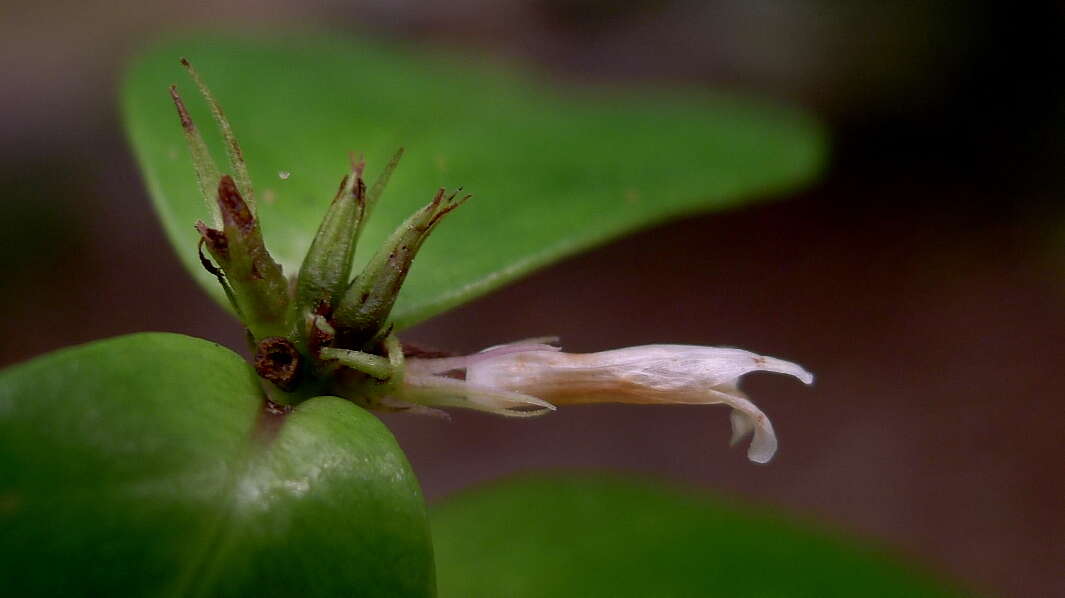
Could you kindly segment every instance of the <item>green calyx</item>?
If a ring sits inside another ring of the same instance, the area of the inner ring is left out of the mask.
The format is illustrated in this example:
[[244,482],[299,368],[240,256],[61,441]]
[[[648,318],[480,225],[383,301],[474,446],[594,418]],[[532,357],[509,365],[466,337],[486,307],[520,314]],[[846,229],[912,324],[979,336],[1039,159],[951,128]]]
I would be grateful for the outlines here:
[[221,174],[175,86],[169,88],[187,140],[201,193],[213,217],[214,227],[200,221],[195,224],[200,236],[200,263],[219,280],[235,312],[245,325],[254,354],[254,366],[271,401],[291,406],[323,393],[339,394],[367,407],[381,407],[381,399],[403,381],[403,350],[388,321],[394,302],[421,245],[442,218],[470,197],[438,190],[432,201],[401,224],[354,280],[351,273],[357,240],[366,220],[403,154],[399,149],[368,190],[363,178],[365,163],[360,157],[342,180],[297,275],[290,280],[265,246],[254,203],[252,185],[239,144],[223,111],[187,59],[182,62],[200,90],[225,140],[231,174]]
[[431,202],[407,219],[389,238],[369,262],[362,273],[348,286],[335,311],[335,320],[354,342],[362,341],[371,344],[380,339],[381,324],[386,320],[415,257],[423,242],[441,219],[468,199],[468,195],[460,197],[455,193],[445,196],[445,189],[439,189]]

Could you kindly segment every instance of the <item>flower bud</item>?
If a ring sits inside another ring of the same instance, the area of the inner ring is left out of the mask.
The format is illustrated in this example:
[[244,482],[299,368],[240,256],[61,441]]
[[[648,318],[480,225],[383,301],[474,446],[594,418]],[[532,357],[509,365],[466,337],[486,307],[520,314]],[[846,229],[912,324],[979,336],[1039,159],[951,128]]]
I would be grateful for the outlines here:
[[371,207],[381,195],[403,152],[401,147],[394,155],[368,192],[362,177],[366,162],[361,158],[353,163],[351,172],[344,178],[318,230],[299,272],[296,294],[301,314],[331,313],[349,284],[353,258],[358,239]]
[[311,313],[317,311],[329,312],[348,284],[357,239],[356,234],[365,211],[366,187],[362,178],[364,162],[359,161],[342,181],[339,189],[322,221],[299,271],[296,294],[301,313]]
[[446,197],[444,189],[440,189],[430,203],[410,217],[395,231],[352,284],[348,287],[334,313],[334,320],[340,334],[353,346],[372,344],[384,329],[388,317],[417,252],[428,236],[441,219],[468,199],[468,195],[458,198],[456,192]]

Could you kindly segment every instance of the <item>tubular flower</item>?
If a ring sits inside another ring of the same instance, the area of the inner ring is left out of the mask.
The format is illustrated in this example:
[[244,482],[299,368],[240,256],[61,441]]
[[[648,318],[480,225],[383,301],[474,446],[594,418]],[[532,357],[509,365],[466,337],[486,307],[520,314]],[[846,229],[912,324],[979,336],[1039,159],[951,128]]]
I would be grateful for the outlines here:
[[[407,360],[405,380],[394,398],[423,406],[468,407],[509,415],[527,416],[544,414],[559,405],[609,402],[651,404],[724,404],[731,407],[732,444],[753,435],[748,451],[749,460],[760,463],[767,463],[776,452],[777,439],[768,417],[739,390],[738,381],[745,374],[758,371],[776,372],[793,376],[806,384],[813,383],[813,374],[794,363],[737,349],[684,345],[648,345],[584,354],[565,353],[553,346],[537,342],[526,341],[490,348],[478,353],[461,357]],[[465,370],[465,380],[444,375]]]

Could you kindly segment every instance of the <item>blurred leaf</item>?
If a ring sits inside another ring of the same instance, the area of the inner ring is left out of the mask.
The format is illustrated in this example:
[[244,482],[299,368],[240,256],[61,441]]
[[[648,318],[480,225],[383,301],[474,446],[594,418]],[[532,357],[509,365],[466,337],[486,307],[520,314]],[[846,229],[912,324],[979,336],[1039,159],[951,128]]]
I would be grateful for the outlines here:
[[632,230],[688,213],[724,208],[794,187],[814,177],[824,158],[820,128],[798,112],[751,99],[711,94],[704,90],[629,92],[556,87],[473,58],[321,36],[266,39],[200,36],[157,46],[133,65],[123,85],[123,109],[129,135],[166,231],[188,268],[225,305],[217,283],[197,264],[193,222],[207,216],[166,86],[177,83],[221,165],[224,152],[205,107],[177,62],[187,55],[209,83],[231,119],[251,169],[268,244],[290,275],[295,272],[348,164],[348,151],[366,152],[371,179],[398,146],[408,151],[365,231],[356,260],[358,268],[402,219],[430,200],[436,187],[463,185],[475,198],[445,222],[423,248],[392,315],[404,327],[467,301],[539,267]]
[[871,549],[777,517],[735,507],[716,499],[648,482],[609,477],[545,476],[510,481],[467,492],[445,502],[431,511],[440,595],[445,598],[571,596],[624,598],[653,596],[815,598],[848,597],[935,597],[958,596]]
[[286,417],[265,415],[255,374],[237,355],[206,341],[171,334],[146,334],[116,338],[54,353],[0,373],[0,569],[6,595],[185,596],[334,595],[421,596],[433,595],[433,569],[424,504],[409,466],[388,430],[373,416],[344,400],[327,397],[312,398]]

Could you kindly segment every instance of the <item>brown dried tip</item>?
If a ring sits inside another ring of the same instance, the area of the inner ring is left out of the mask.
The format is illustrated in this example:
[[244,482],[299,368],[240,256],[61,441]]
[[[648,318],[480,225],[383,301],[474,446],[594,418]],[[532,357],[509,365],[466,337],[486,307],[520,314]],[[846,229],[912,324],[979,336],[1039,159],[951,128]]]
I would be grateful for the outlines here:
[[454,192],[445,198],[445,188],[439,188],[429,207],[435,211],[425,226],[428,229],[432,229],[444,216],[453,211],[473,196],[468,194],[462,196],[457,199],[458,193],[462,191],[462,187],[460,187]]
[[357,155],[353,152],[349,154],[352,169],[358,178],[362,178],[366,164],[364,154],[360,153]]
[[255,217],[241,195],[233,179],[228,175],[223,175],[219,181],[218,194],[219,204],[225,220],[233,222],[238,227],[242,233],[250,232],[255,224]]
[[359,204],[364,205],[366,200],[366,186],[360,175],[356,181],[356,185],[353,192],[356,200]]
[[212,255],[221,260],[228,260],[228,240],[223,231],[210,228],[202,221],[198,221],[195,226],[201,237],[201,245],[205,243]]
[[188,131],[192,131],[195,127],[186,107],[177,90],[176,85],[171,85],[169,89],[171,97],[174,103],[181,122],[182,127]]
[[259,376],[272,383],[283,391],[292,391],[298,384],[300,375],[301,357],[299,352],[290,340],[280,337],[270,337],[259,341],[254,359],[254,367]]

